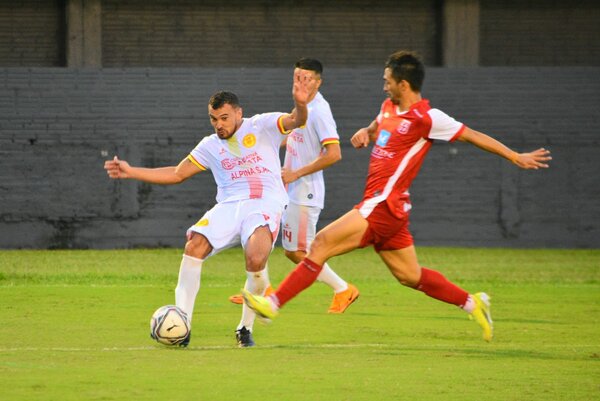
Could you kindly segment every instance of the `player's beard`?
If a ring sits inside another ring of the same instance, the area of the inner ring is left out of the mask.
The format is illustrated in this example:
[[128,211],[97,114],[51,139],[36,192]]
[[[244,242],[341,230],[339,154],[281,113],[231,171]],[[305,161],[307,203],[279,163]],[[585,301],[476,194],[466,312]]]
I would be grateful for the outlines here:
[[220,139],[228,139],[235,134],[241,124],[236,123],[236,124],[232,131],[230,132],[223,128],[219,130],[216,131],[217,134]]
[[217,131],[217,134],[220,139],[227,139],[233,135],[233,133],[229,133],[227,130],[223,129]]

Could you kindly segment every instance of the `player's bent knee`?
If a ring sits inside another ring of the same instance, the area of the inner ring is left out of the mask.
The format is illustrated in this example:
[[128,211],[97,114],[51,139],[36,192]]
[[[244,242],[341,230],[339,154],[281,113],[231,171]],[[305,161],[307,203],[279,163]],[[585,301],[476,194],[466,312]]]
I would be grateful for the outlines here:
[[184,250],[185,254],[199,259],[203,259],[207,257],[210,253],[212,251],[212,247],[209,242],[204,236],[200,234],[194,233],[189,239],[186,243]]
[[263,255],[259,253],[255,253],[250,255],[246,254],[246,270],[251,272],[255,272],[263,270],[267,263],[268,255]]
[[294,251],[285,250],[284,252],[286,257],[290,260],[295,263],[299,263],[306,255],[306,252],[298,250]]
[[413,272],[396,271],[392,271],[392,273],[397,280],[400,284],[407,287],[414,288],[418,285],[420,279],[420,275]]
[[311,253],[314,252],[318,252],[329,247],[329,243],[330,241],[329,237],[326,233],[320,232],[316,235],[316,236],[311,245],[310,248]]

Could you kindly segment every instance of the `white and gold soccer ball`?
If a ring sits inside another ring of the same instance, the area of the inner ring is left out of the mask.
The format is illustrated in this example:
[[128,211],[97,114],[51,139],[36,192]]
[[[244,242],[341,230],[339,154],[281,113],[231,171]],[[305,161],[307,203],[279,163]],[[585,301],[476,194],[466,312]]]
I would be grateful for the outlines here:
[[174,305],[166,305],[157,309],[152,316],[150,323],[151,337],[160,343],[167,345],[187,345],[186,339],[188,339],[190,334],[190,327],[187,315],[183,310]]

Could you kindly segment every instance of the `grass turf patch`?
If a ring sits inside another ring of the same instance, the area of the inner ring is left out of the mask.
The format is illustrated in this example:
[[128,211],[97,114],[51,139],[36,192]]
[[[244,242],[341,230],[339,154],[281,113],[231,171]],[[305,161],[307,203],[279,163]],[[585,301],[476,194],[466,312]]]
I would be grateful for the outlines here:
[[[362,297],[342,315],[326,315],[332,290],[316,283],[285,307],[271,326],[255,325],[255,349],[236,349],[234,331],[240,317],[241,307],[228,302],[227,297],[239,291],[245,281],[241,250],[234,248],[208,260],[203,267],[202,285],[196,303],[191,347],[183,350],[164,347],[149,339],[149,319],[156,307],[173,302],[181,249],[101,251],[0,251],[0,296],[5,324],[0,325],[0,400],[116,400],[173,398],[203,400],[264,399],[297,400],[469,400],[594,400],[600,389],[600,250],[536,250],[419,248],[420,263],[439,271],[469,291],[487,291],[492,297],[496,336],[490,345],[482,341],[479,327],[460,310],[398,285],[372,250],[361,250],[333,259],[330,264],[340,275],[360,288]],[[277,247],[269,262],[272,281],[277,284],[293,266]]]

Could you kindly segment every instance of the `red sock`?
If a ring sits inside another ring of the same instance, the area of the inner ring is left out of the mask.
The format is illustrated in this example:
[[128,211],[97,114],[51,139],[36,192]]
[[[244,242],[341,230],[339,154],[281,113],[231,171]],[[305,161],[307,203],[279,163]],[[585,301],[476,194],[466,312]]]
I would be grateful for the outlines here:
[[306,257],[296,267],[282,282],[274,294],[277,298],[280,307],[282,306],[302,291],[310,286],[317,278],[322,269],[322,265],[318,265]]
[[426,295],[444,302],[456,305],[460,307],[464,306],[468,298],[469,294],[465,291],[448,280],[439,272],[422,267],[421,273],[421,277],[416,289],[425,293]]

